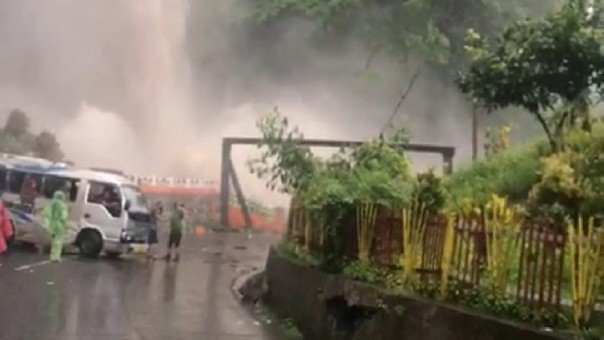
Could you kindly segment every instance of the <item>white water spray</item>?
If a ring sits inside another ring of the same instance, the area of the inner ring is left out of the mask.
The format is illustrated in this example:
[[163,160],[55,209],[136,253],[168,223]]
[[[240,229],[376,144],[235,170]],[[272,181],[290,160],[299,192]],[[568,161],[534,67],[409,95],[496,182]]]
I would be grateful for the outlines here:
[[[3,0],[0,15],[0,109],[0,116],[17,107],[29,113],[37,130],[44,128],[56,132],[68,158],[83,166],[110,167],[142,174],[189,176],[215,180],[219,178],[221,138],[225,136],[258,136],[254,121],[275,105],[310,138],[365,139],[376,135],[398,98],[404,74],[413,73],[384,58],[377,58],[371,71],[379,76],[368,80],[359,75],[369,51],[355,39],[339,39],[337,46],[325,49],[313,44],[313,25],[299,20],[286,20],[271,29],[268,35],[252,32],[256,26],[243,18],[249,14],[249,0],[52,0]],[[435,85],[434,81],[424,78],[405,103],[400,115],[410,118],[412,137],[418,142],[468,145],[469,119],[465,122],[466,108],[457,93]],[[255,149],[243,147],[234,150],[233,157],[245,193],[266,200],[272,196],[264,190],[262,182],[247,174],[244,163]]]
[[[60,138],[68,147],[67,153],[81,163],[93,163],[97,166],[118,166],[127,171],[145,172],[150,170],[162,174],[185,175],[192,166],[182,167],[182,159],[194,159],[187,153],[194,137],[192,105],[189,100],[191,95],[189,67],[184,48],[187,5],[185,0],[148,0],[144,1],[121,1],[115,10],[126,11],[124,17],[131,30],[124,33],[124,38],[114,50],[109,50],[109,56],[127,52],[128,56],[118,63],[124,66],[124,99],[128,104],[126,110],[114,113],[97,108],[95,103],[83,106],[78,112],[74,120],[61,131]],[[76,140],[87,135],[89,143],[82,145]]]

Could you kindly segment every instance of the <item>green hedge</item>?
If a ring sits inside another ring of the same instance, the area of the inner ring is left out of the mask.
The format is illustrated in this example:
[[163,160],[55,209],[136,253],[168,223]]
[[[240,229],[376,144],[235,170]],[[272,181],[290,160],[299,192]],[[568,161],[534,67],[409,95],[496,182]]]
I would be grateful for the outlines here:
[[454,204],[464,198],[469,198],[480,204],[486,202],[492,194],[504,195],[513,201],[521,201],[526,198],[531,188],[539,179],[540,157],[546,153],[546,143],[542,140],[537,140],[492,157],[472,164],[457,171],[445,179],[444,183],[449,195],[448,200],[449,204]]
[[[462,168],[451,175],[445,178],[444,184],[448,195],[448,204],[453,206],[462,199],[469,198],[480,204],[486,202],[492,194],[507,196],[511,201],[522,202],[526,199],[531,188],[540,179],[541,158],[551,153],[544,138],[539,138],[505,152],[494,156],[489,159],[482,160]],[[600,154],[604,155],[604,123],[595,123],[590,134],[580,131],[573,131],[566,134],[564,143],[571,149],[585,157],[593,159],[589,164],[594,164]],[[594,176],[594,171],[599,175],[600,169],[594,165],[589,168],[577,169],[582,172],[589,170],[592,174],[584,173],[579,174],[583,176]],[[604,179],[604,167],[602,167],[602,176]]]

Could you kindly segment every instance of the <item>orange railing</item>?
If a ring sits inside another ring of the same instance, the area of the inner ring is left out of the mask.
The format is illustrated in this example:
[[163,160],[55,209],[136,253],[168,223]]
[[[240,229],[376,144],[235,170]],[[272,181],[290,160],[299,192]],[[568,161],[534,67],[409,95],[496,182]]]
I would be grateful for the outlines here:
[[[141,186],[141,191],[150,196],[182,196],[205,197],[205,204],[208,204],[208,222],[216,222],[220,220],[219,201],[219,193],[215,188],[209,187],[189,187],[147,186]],[[284,232],[285,228],[285,212],[283,208],[274,208],[266,216],[256,213],[250,213],[252,225],[252,229],[266,231],[280,234]],[[228,211],[229,220],[231,227],[238,229],[245,227],[245,220],[241,208],[231,204]]]

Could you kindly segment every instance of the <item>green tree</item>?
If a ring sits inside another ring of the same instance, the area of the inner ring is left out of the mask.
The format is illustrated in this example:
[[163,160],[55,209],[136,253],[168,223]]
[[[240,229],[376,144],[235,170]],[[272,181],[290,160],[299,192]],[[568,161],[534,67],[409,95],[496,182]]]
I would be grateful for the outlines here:
[[273,112],[259,119],[256,125],[262,135],[262,141],[258,146],[262,151],[260,157],[248,160],[249,171],[259,178],[266,180],[266,186],[270,189],[289,194],[295,194],[305,188],[316,169],[316,162],[309,147],[301,146],[298,142],[304,137],[297,127],[290,128],[286,117],[282,117],[276,107]]
[[261,22],[291,15],[301,15],[317,22],[329,33],[342,37],[352,36],[363,40],[372,51],[369,60],[379,52],[386,52],[404,62],[411,54],[433,65],[450,65],[447,69],[452,70],[465,64],[463,47],[465,32],[471,27],[490,37],[500,31],[507,24],[524,17],[542,14],[555,8],[562,0],[404,0],[327,0],[323,1],[311,0],[259,0],[257,16]]
[[[2,133],[0,136],[0,149],[2,152],[19,155],[24,155],[28,154],[31,146],[29,138],[18,138],[6,133]],[[28,135],[25,136],[29,137]]]
[[27,114],[23,111],[19,109],[13,109],[9,114],[5,123],[4,128],[1,132],[0,137],[0,149],[3,152],[21,155],[28,154],[31,148],[33,140],[33,137],[29,131],[30,120]]
[[64,156],[59,143],[53,133],[47,131],[43,131],[36,136],[29,130],[30,126],[30,118],[24,111],[17,109],[13,109],[10,113],[5,123],[4,129],[0,130],[0,151],[7,153],[19,155],[30,155],[54,161],[58,161],[62,160]]
[[[580,119],[589,123],[588,109],[595,101],[599,101],[604,90],[604,60],[602,20],[599,3],[577,0],[569,0],[557,11],[539,20],[522,20],[507,28],[492,47],[487,41],[474,31],[469,31],[466,48],[472,60],[469,71],[457,79],[460,89],[474,100],[489,109],[498,109],[513,106],[520,107],[526,110],[538,120],[549,140],[551,147],[555,150],[560,147],[565,127],[574,125]],[[584,128],[589,128],[588,124],[584,124]]]
[[[343,148],[327,159],[322,159],[313,155],[310,148],[300,145],[303,136],[296,127],[291,128],[287,119],[276,110],[258,121],[257,125],[262,135],[258,148],[262,150],[260,157],[250,159],[248,163],[251,172],[265,180],[269,188],[290,194],[298,195],[306,204],[314,209],[320,210],[326,207],[346,206],[356,202],[370,202],[389,207],[399,206],[409,201],[413,190],[414,179],[411,175],[411,165],[403,150],[392,146],[389,140],[371,140],[354,147]],[[404,129],[397,129],[393,138],[397,140],[406,139]]]
[[7,134],[13,137],[19,138],[25,135],[29,132],[30,120],[26,113],[18,109],[13,109],[10,113],[5,124],[4,131]]
[[60,145],[56,138],[54,134],[47,131],[43,131],[35,137],[33,145],[32,150],[34,156],[47,159],[53,161],[61,161],[63,158],[63,153],[61,150]]

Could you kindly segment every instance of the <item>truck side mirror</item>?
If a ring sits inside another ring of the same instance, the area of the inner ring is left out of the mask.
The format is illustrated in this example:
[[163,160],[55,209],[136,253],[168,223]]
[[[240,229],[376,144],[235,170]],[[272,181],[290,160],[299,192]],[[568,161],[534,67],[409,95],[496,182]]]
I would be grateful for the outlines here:
[[131,203],[129,199],[126,199],[125,205],[124,208],[125,211],[129,211],[130,207],[131,207]]

